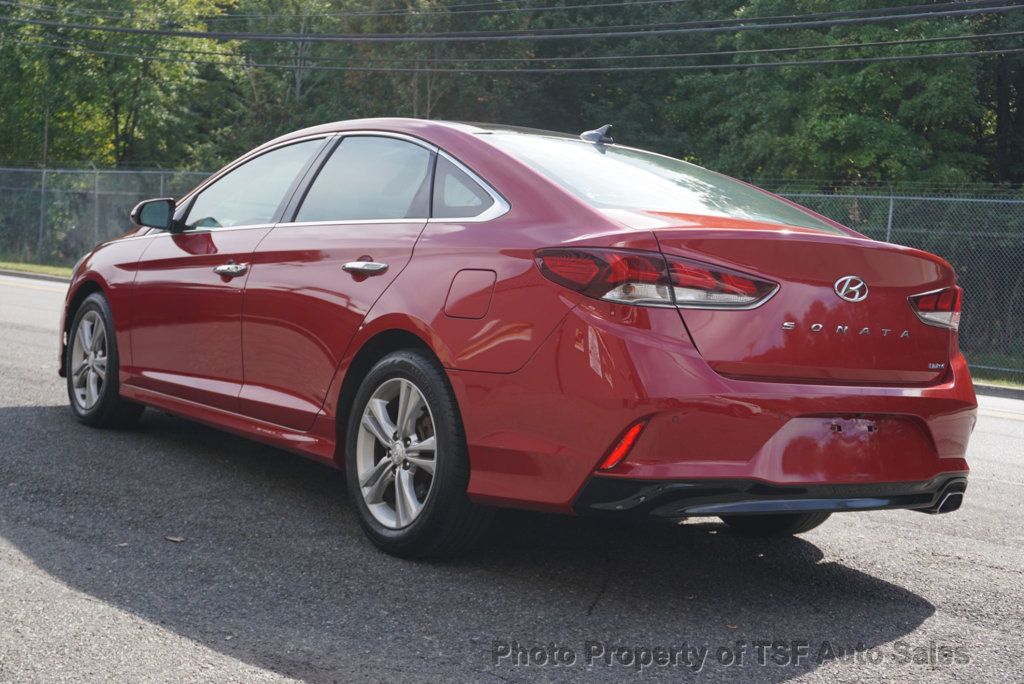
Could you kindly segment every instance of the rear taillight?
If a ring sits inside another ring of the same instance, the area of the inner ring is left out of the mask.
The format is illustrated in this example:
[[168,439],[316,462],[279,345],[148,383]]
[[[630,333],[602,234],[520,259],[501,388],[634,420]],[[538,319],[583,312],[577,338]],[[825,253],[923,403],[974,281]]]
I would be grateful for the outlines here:
[[594,298],[628,304],[648,306],[677,306],[687,308],[753,308],[768,299],[778,288],[778,284],[745,274],[699,262],[648,252],[592,248],[551,248],[537,251],[536,257],[541,273],[555,282]]
[[622,303],[655,306],[671,306],[673,302],[664,258],[660,254],[600,249],[545,249],[537,252],[536,259],[542,273],[554,282],[592,297]]
[[676,305],[682,307],[719,308],[751,308],[767,300],[779,288],[776,283],[759,279],[748,275],[692,261],[669,257],[668,262]]
[[960,322],[962,298],[962,289],[956,286],[924,293],[909,297],[910,304],[919,318],[926,324],[957,330]]

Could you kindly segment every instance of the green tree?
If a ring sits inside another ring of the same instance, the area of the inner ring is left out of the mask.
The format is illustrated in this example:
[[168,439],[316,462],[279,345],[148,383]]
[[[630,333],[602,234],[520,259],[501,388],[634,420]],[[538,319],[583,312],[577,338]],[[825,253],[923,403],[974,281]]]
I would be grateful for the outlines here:
[[[897,23],[854,24],[796,30],[749,31],[550,41],[391,43],[212,41],[0,23],[0,103],[0,157],[17,161],[88,161],[103,165],[153,164],[211,169],[276,134],[327,121],[370,116],[402,116],[491,121],[571,131],[612,123],[617,140],[679,156],[740,176],[788,182],[814,178],[824,188],[834,184],[1024,182],[1024,55],[1011,55],[767,68],[528,74],[472,74],[478,67],[713,64],[951,52],[1021,45],[1010,38],[857,48],[863,43],[1024,30],[1024,11]],[[479,3],[463,0],[53,0],[55,10],[0,5],[0,20],[8,15],[130,26],[289,34],[483,31],[638,25],[884,8],[905,4],[896,0],[699,0],[606,7],[533,0],[546,9],[524,12],[481,12]],[[810,45],[838,46],[822,51],[608,61],[599,57],[788,48]],[[403,72],[434,67],[457,72]],[[517,1],[496,9],[530,6]],[[385,68],[367,73],[354,67]]]

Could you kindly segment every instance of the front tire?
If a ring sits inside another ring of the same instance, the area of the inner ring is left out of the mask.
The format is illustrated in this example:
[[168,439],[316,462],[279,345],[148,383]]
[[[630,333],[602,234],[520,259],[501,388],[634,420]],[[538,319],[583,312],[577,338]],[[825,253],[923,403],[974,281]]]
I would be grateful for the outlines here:
[[750,536],[759,536],[763,537],[796,535],[809,531],[824,523],[831,515],[827,511],[817,513],[721,516],[722,521],[734,531],[738,533]]
[[472,546],[483,534],[492,516],[491,511],[471,503],[466,494],[469,478],[468,451],[457,403],[442,367],[427,353],[417,350],[402,350],[386,356],[370,370],[356,394],[346,433],[346,479],[350,502],[367,536],[381,549],[395,556],[411,558],[454,555]]
[[81,423],[98,428],[126,427],[134,423],[142,413],[144,406],[122,399],[119,394],[119,358],[114,323],[108,302],[101,294],[95,293],[88,296],[77,309],[70,328],[65,353],[65,366],[67,374],[67,387],[71,411]]

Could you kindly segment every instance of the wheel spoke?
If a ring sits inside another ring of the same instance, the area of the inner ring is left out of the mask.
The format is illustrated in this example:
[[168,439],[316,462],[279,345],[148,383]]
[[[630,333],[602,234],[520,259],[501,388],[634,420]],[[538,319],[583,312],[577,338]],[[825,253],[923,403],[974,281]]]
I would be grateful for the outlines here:
[[94,358],[93,365],[94,370],[98,375],[101,380],[105,380],[106,368],[106,356]]
[[422,507],[415,493],[412,473],[405,469],[398,469],[395,480],[395,505],[396,523],[401,527],[409,524],[416,518]]
[[103,350],[105,346],[105,329],[101,322],[94,322],[91,338],[91,344],[90,351],[97,352]]
[[90,369],[87,375],[87,391],[86,395],[87,399],[86,403],[87,407],[91,407],[98,401],[99,395],[99,377],[95,371]]
[[399,434],[398,436],[403,439],[407,436],[406,427],[410,405],[411,396],[415,391],[411,384],[405,380],[399,380],[399,390],[397,412],[396,428]]
[[418,442],[414,442],[406,447],[406,452],[410,454],[417,454],[423,452],[434,452],[436,448],[435,445],[435,436],[430,437]]
[[372,398],[369,402],[367,407],[368,411],[364,413],[362,424],[377,440],[386,449],[390,447],[395,429],[387,413],[387,402],[382,399]]
[[416,422],[420,415],[424,405],[423,397],[415,388],[411,388],[405,419],[399,428],[403,438],[414,436],[416,431]]
[[77,333],[79,343],[83,352],[87,353],[91,350],[92,338],[92,324],[87,318],[83,318],[80,323]]
[[79,363],[79,364],[74,370],[72,374],[73,382],[73,386],[80,387],[84,384],[86,375],[85,372],[88,368],[87,360],[83,358]]
[[395,424],[392,422],[387,410],[387,400],[375,398],[370,401],[369,405],[373,415],[385,432],[388,439],[386,443],[390,444],[392,435],[396,432]]
[[384,457],[376,466],[365,473],[365,477],[361,477],[361,486],[363,490],[365,501],[369,504],[377,504],[383,502],[383,496],[389,484],[394,480],[395,472],[392,461]]
[[365,488],[375,483],[388,469],[393,463],[389,458],[383,458],[371,468],[360,474],[360,486]]
[[420,469],[428,473],[432,476],[434,475],[436,461],[432,458],[425,458],[417,456],[413,456],[409,455],[406,460]]

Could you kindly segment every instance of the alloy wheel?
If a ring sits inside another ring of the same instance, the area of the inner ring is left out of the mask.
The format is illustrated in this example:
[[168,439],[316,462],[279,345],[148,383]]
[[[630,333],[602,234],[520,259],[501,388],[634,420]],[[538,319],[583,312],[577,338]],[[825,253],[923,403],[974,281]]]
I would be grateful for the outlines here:
[[71,353],[71,383],[76,404],[82,410],[87,411],[92,409],[100,399],[106,379],[107,365],[107,351],[108,347],[104,322],[98,311],[89,311],[82,316],[77,327]]
[[369,511],[380,524],[392,530],[409,526],[421,513],[431,492],[437,460],[435,423],[429,406],[421,390],[412,382],[404,378],[392,378],[382,383],[372,394],[363,412],[356,444],[356,462],[360,491]]

